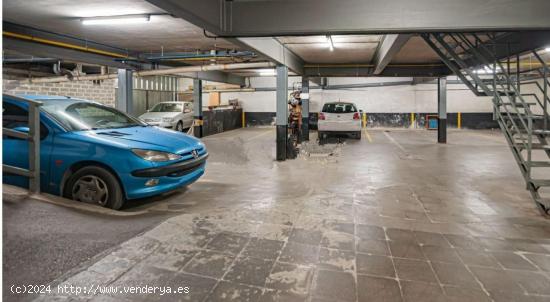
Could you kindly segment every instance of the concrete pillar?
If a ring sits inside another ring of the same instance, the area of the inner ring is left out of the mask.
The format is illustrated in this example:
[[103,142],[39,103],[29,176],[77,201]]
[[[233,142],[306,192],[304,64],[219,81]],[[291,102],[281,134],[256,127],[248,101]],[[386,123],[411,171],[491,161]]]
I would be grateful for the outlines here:
[[447,143],[447,80],[444,76],[438,79],[438,143]]
[[286,160],[287,136],[288,108],[288,68],[285,66],[277,66],[276,69],[276,135],[276,158],[278,161],[282,161]]
[[133,71],[124,69],[118,69],[118,82],[117,97],[115,107],[119,110],[129,114],[133,114]]
[[203,137],[203,128],[202,95],[202,80],[198,79],[193,79],[193,102],[194,112],[193,110],[194,116],[194,127],[193,132],[195,136],[199,138]]
[[302,98],[302,141],[309,141],[309,79],[306,77],[302,77],[302,95],[306,95],[307,97]]

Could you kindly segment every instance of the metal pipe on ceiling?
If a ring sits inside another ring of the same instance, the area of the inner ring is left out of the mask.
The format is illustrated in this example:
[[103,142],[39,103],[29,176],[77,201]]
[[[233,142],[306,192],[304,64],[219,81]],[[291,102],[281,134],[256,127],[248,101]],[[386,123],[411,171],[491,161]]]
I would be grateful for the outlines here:
[[56,62],[59,60],[55,58],[47,58],[35,57],[31,57],[29,58],[4,58],[1,63],[7,64],[28,63],[49,63]]
[[3,31],[3,36],[40,43],[43,44],[51,45],[66,48],[87,52],[97,54],[109,56],[119,58],[128,58],[128,55],[121,54],[89,47],[87,46],[81,46],[69,43],[68,43],[46,39],[29,35],[22,34],[11,32]]
[[[211,65],[191,66],[151,70],[134,72],[134,76],[139,77],[162,75],[167,75],[192,72],[211,71],[238,70],[236,69],[265,68],[274,67],[276,64],[269,62],[257,62],[255,63],[246,63],[224,64]],[[42,78],[28,79],[20,81],[21,84],[36,83],[51,83],[75,81],[87,81],[100,80],[113,79],[117,78],[117,74],[108,74],[104,75],[86,75],[80,76],[76,75],[71,77],[67,76]]]
[[144,59],[154,61],[176,60],[211,59],[231,58],[236,57],[254,57],[257,55],[251,51],[214,51],[216,52],[200,53],[193,53],[189,52],[177,53],[168,53],[159,55],[157,54],[146,56],[145,55]]

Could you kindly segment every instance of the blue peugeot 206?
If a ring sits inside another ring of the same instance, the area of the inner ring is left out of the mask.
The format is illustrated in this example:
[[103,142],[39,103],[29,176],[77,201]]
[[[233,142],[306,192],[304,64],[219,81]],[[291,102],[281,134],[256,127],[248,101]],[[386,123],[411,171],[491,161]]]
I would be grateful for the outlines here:
[[[148,125],[140,120],[114,109],[95,102],[67,97],[30,95],[15,96],[3,95],[3,127],[28,133],[28,105],[22,98],[43,102],[40,110],[41,134],[40,148],[41,191],[88,203],[94,203],[114,209],[119,209],[126,200],[148,197],[176,189],[193,183],[204,174],[208,154],[204,144],[200,140],[185,134]],[[3,135],[3,164],[28,169],[28,143],[24,140]],[[3,174],[4,183],[25,187],[29,180],[21,176]]]

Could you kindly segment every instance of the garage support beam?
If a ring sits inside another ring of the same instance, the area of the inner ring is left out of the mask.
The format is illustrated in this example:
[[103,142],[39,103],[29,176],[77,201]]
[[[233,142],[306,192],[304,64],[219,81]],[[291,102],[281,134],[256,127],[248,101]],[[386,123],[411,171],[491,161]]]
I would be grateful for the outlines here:
[[385,35],[383,40],[380,45],[375,55],[374,61],[375,65],[374,69],[373,74],[378,75],[382,73],[382,72],[391,61],[395,55],[399,52],[405,43],[410,39],[411,35],[409,34],[388,34],[390,35]]
[[194,127],[193,132],[194,136],[199,138],[203,137],[203,123],[202,100],[202,79],[193,79],[193,95],[194,117]]
[[117,97],[115,105],[116,108],[124,112],[129,114],[133,114],[133,71],[125,69],[118,69],[118,82]]
[[243,88],[246,84],[245,77],[240,76],[227,73],[220,71],[201,71],[199,72],[192,72],[177,74],[180,76],[188,78],[199,79],[207,81],[224,83],[242,86]]
[[288,67],[283,65],[276,66],[276,89],[277,87],[276,96],[276,158],[278,161],[282,161],[286,160],[287,136],[288,107]]
[[309,98],[310,100],[309,93],[309,78],[307,77],[302,77],[302,90],[301,88],[302,96],[301,100],[302,102],[302,141],[309,141]]
[[447,79],[444,77],[440,77],[438,80],[438,143],[447,143]]
[[291,51],[284,45],[274,38],[268,37],[262,37],[260,38],[244,38],[226,39],[230,42],[245,49],[249,49],[263,56],[267,59],[274,63],[287,66],[290,70],[298,74],[303,74],[304,64],[302,59]]
[[518,1],[502,0],[482,1],[466,0],[462,1],[450,0],[389,0],[304,0],[282,1],[230,1],[208,0],[199,1],[187,0],[146,0],[171,14],[184,19],[221,37],[283,36],[290,35],[380,34],[411,33],[437,31],[496,31],[519,30],[540,30],[550,28],[550,20],[547,13],[550,9],[550,0],[528,0]]

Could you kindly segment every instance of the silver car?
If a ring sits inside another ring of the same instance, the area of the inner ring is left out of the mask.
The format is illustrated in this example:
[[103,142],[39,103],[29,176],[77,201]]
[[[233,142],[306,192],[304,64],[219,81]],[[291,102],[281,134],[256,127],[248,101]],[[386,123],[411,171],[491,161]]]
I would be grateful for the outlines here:
[[148,124],[161,127],[173,129],[177,131],[181,131],[192,126],[193,120],[193,110],[192,112],[193,104],[190,102],[162,102],[157,104],[152,108],[142,115],[139,118]]

